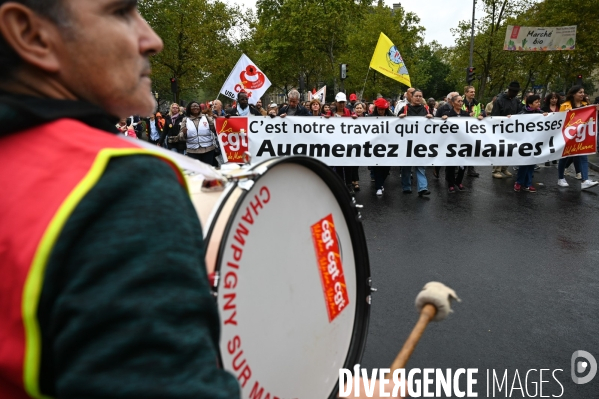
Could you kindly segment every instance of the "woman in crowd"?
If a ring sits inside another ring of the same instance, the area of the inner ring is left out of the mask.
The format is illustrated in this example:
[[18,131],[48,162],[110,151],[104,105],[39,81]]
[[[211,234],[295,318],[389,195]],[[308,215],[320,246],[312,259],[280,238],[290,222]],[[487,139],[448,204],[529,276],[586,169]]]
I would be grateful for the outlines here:
[[328,103],[324,103],[322,107],[322,115],[326,115],[331,111],[330,106]]
[[215,155],[215,149],[214,140],[216,132],[212,111],[209,109],[202,111],[201,106],[198,102],[192,101],[187,105],[186,112],[188,116],[183,118],[180,124],[180,141],[186,143],[186,154],[190,157],[211,165],[213,164]]
[[[456,188],[463,192],[466,188],[462,183],[465,172],[465,166],[459,166],[457,176],[456,175],[456,166],[445,166],[445,179],[448,184],[448,193],[456,193]],[[470,113],[462,108],[463,106],[463,98],[460,94],[455,94],[449,98],[449,103],[452,107],[447,111],[445,111],[441,117],[444,120],[450,117],[465,117],[474,116],[474,112]],[[483,119],[482,114],[478,116],[479,121]],[[438,168],[437,171],[438,176]]]
[[173,103],[170,108],[169,113],[165,119],[165,124],[160,139],[160,144],[173,151],[184,154],[186,147],[186,142],[179,142],[179,135],[182,117],[183,116],[179,113],[180,109],[179,104]]
[[362,117],[367,116],[365,112],[365,105],[361,102],[357,102],[354,107],[354,112],[358,117]]
[[[519,166],[515,184],[514,185],[514,191],[519,192],[523,190],[528,192],[535,193],[537,189],[533,186],[532,182],[534,170],[536,165],[532,164],[533,165]],[[540,95],[533,94],[526,97],[524,109],[519,114],[542,114],[547,117],[548,113],[541,110],[541,104]]]
[[561,101],[560,97],[557,93],[553,92],[550,92],[545,98],[541,110],[548,113],[553,112],[558,112],[560,111]]
[[310,116],[321,116],[321,105],[319,100],[317,99],[313,99],[313,100],[309,102],[309,104],[307,108],[310,112]]
[[[569,159],[578,164],[582,179],[581,188],[586,189],[596,186],[599,182],[593,181],[588,179],[588,156],[583,155],[572,157],[560,159],[558,165],[558,185],[562,187],[568,187],[569,185],[563,176]],[[566,96],[566,100],[560,107],[560,111],[566,111],[589,105],[584,100],[585,95],[584,88],[580,85],[574,85],[568,92]]]
[[[411,102],[404,106],[402,110],[399,110],[399,117],[403,118],[407,116],[420,116],[428,118],[432,118],[433,116],[429,111],[427,106],[423,105],[423,94],[421,90],[415,89],[412,95]],[[430,191],[428,189],[428,183],[425,172],[425,168],[419,165],[416,169],[418,192],[418,196],[430,195]],[[411,171],[412,167],[406,166],[401,167],[401,177],[403,192],[405,194],[412,194],[411,183]]]
[[[376,193],[377,196],[382,196],[384,191],[384,183],[388,175],[390,170],[390,166],[371,166],[372,177],[374,177]],[[378,98],[374,103],[375,107],[372,115],[369,115],[369,117],[374,117],[395,116],[390,110],[390,104],[383,98]]]

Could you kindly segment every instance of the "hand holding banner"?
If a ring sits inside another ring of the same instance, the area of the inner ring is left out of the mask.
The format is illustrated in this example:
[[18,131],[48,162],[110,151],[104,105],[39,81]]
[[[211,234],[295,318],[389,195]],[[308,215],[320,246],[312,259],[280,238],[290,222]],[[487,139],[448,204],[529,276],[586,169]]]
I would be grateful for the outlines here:
[[243,154],[249,149],[247,133],[248,129],[248,119],[244,117],[236,117],[226,118],[220,117],[215,119],[215,125],[222,153],[224,162],[243,163]]

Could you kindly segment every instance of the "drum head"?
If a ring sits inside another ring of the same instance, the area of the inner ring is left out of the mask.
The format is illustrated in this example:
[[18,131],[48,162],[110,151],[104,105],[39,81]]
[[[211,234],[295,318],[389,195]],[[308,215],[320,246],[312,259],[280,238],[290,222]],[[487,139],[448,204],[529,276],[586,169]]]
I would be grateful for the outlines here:
[[221,328],[220,348],[223,366],[237,377],[242,388],[242,398],[258,397],[312,399],[337,397],[339,368],[350,368],[360,360],[364,346],[369,316],[370,274],[364,234],[355,208],[351,206],[351,199],[340,179],[324,164],[307,157],[292,157],[257,165],[255,170],[264,172],[239,199],[225,230],[217,263],[220,279],[217,289]]

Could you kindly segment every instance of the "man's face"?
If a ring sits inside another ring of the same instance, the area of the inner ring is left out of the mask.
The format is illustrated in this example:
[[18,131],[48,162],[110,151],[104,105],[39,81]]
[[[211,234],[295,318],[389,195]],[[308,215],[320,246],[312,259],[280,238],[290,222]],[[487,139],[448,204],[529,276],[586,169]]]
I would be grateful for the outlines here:
[[296,108],[299,103],[299,99],[295,98],[289,98],[289,107],[294,108]]
[[238,96],[238,102],[241,107],[245,109],[247,107],[248,103],[248,97],[246,93],[240,93]]
[[58,78],[62,84],[78,98],[98,105],[111,115],[120,116],[149,114],[155,110],[156,102],[151,92],[150,67],[149,56],[162,50],[163,45],[162,41],[149,26],[137,11],[135,2],[118,0],[100,0],[90,1],[64,0],[70,19],[70,25],[56,49],[57,57],[60,63]]
[[415,90],[416,89],[410,88],[406,93],[406,99],[410,102],[412,101],[412,97]]
[[262,103],[261,100],[258,100],[256,104],[256,108],[259,109],[263,108],[262,107]]
[[384,116],[385,114],[386,109],[384,108],[380,109],[382,108],[377,108],[377,112],[379,116]]
[[220,100],[217,100],[213,102],[213,106],[214,110],[219,111],[223,110],[222,109],[222,102],[221,104]]
[[472,88],[468,90],[466,94],[466,98],[469,100],[472,100],[475,96],[475,89]]

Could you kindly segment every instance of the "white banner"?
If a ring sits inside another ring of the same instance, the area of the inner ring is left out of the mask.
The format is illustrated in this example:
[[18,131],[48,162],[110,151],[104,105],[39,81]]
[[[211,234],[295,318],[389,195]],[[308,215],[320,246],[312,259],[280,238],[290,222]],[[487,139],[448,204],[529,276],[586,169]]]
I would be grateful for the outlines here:
[[239,92],[244,89],[248,94],[248,102],[254,105],[262,96],[271,85],[271,83],[264,73],[243,53],[239,60],[222,87],[220,93],[235,101]]
[[325,103],[326,95],[326,85],[325,85],[315,93],[314,94],[310,93],[310,100],[317,99],[320,101],[321,105]]
[[534,27],[516,26],[508,25],[504,43],[504,50],[511,51],[554,51],[575,50],[576,34],[577,26],[551,27]]
[[254,116],[247,118],[249,148],[253,162],[259,162],[276,156],[295,155],[307,155],[318,159],[331,166],[374,166],[378,165],[395,166],[450,166],[527,165],[554,160],[567,156],[596,153],[596,129],[597,109],[593,106],[570,111],[549,114],[517,115],[510,117],[487,117],[481,121],[468,117],[454,117],[444,121],[438,118],[410,117],[403,118],[387,117],[344,118],[298,117],[275,118]]

